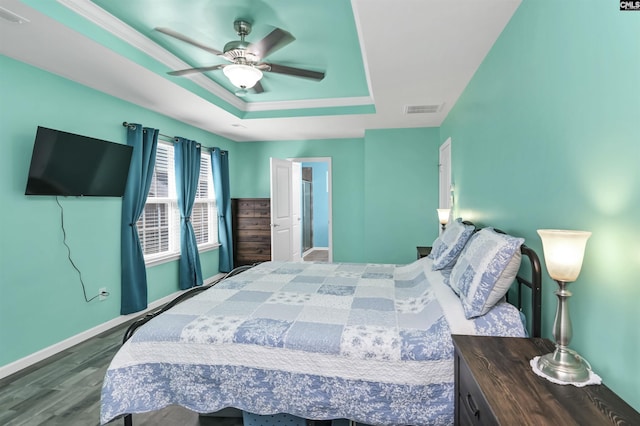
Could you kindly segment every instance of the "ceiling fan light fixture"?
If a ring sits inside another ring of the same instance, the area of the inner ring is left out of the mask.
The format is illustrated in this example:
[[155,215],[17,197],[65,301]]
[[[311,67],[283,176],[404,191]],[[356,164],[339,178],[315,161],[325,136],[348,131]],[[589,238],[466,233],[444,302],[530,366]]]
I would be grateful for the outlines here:
[[249,89],[255,86],[258,81],[262,78],[263,74],[260,70],[250,65],[238,64],[224,66],[223,71],[225,75],[231,82],[235,86],[241,89]]

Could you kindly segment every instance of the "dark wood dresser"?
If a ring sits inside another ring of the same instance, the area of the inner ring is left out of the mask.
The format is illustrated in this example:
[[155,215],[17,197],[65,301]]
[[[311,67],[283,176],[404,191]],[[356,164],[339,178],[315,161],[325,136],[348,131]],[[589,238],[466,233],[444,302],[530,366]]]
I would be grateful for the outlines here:
[[556,385],[532,372],[529,362],[533,357],[554,351],[555,346],[550,340],[538,338],[527,339],[522,338],[492,337],[453,335],[455,351],[455,425],[621,425],[640,425],[640,414],[604,385],[591,385],[580,388],[570,385]]
[[270,199],[266,198],[234,198],[232,201],[232,227],[234,246],[234,265],[239,266],[262,262],[271,260],[271,230],[270,207]]

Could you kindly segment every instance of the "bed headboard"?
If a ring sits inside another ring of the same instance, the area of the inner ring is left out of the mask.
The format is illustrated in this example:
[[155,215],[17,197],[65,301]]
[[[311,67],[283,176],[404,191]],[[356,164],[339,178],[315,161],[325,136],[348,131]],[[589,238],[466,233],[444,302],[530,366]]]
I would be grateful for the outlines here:
[[526,257],[530,266],[530,278],[525,278],[519,273],[516,278],[518,285],[517,306],[522,309],[522,286],[525,285],[531,289],[531,328],[530,333],[531,337],[541,337],[541,267],[539,258],[535,251],[523,244],[521,247],[521,252],[523,256],[523,263]]

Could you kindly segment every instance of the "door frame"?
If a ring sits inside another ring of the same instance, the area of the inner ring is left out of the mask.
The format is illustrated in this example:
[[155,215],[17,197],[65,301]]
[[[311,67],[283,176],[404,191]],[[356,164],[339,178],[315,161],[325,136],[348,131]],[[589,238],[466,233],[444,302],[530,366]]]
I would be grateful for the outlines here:
[[302,193],[302,163],[292,162],[291,181],[292,185],[291,190],[291,211],[292,259],[294,262],[298,262],[302,261],[302,228],[301,215]]
[[451,139],[450,137],[439,147],[439,208],[452,208],[452,184],[451,161]]
[[303,163],[313,162],[322,163],[327,163],[328,176],[327,177],[328,199],[328,262],[333,262],[333,236],[332,227],[333,221],[332,216],[333,212],[332,207],[332,157],[300,157],[298,158],[286,158],[292,162]]

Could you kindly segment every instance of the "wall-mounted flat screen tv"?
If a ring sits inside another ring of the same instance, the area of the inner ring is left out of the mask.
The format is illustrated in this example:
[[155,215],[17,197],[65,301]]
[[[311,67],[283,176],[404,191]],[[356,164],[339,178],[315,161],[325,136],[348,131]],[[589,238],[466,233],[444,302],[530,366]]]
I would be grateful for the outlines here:
[[129,146],[80,135],[39,126],[36,134],[25,194],[30,195],[91,196],[120,197],[124,194],[133,148]]

